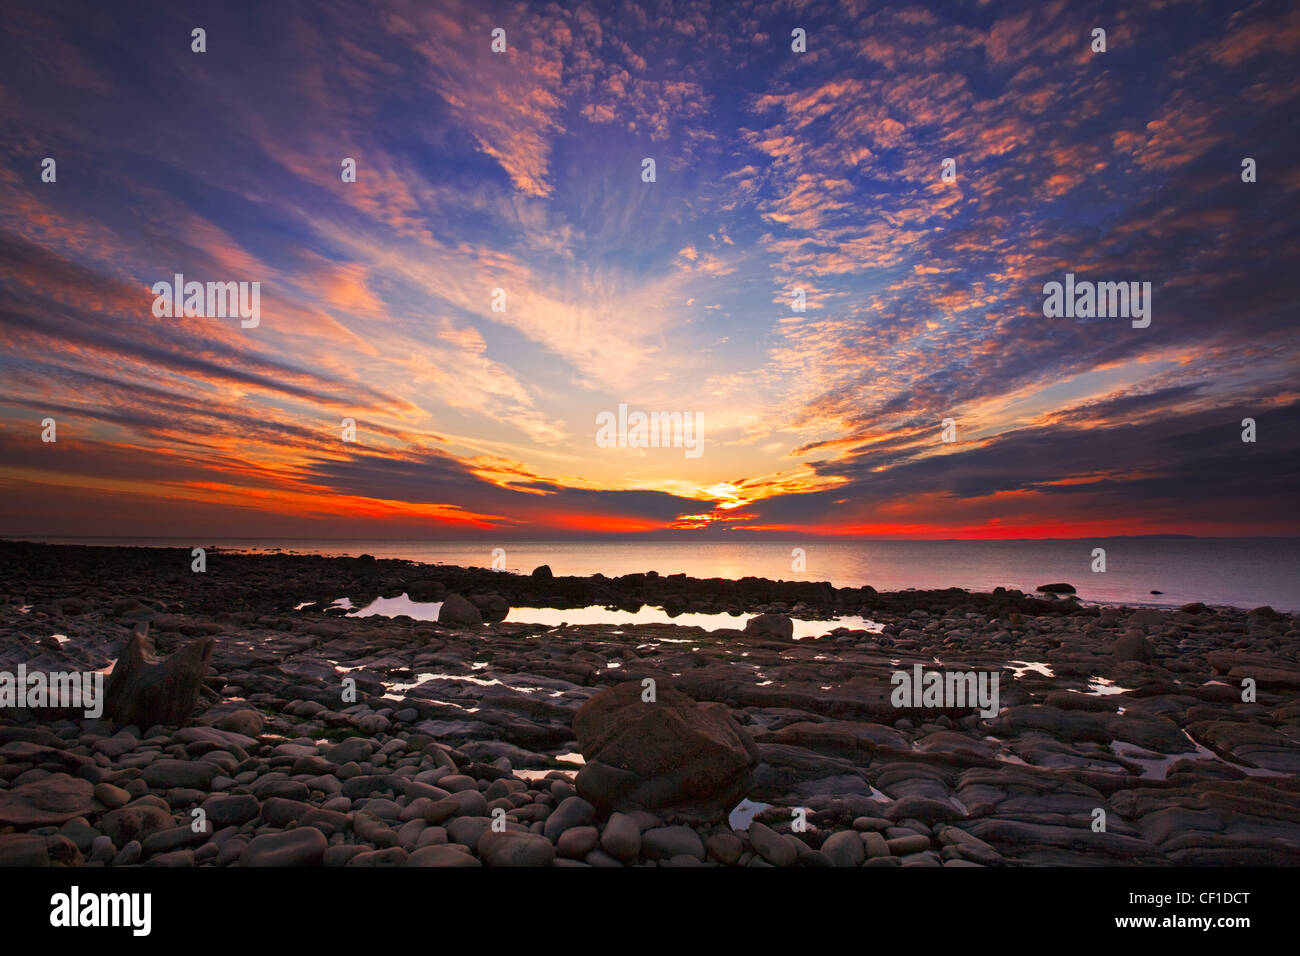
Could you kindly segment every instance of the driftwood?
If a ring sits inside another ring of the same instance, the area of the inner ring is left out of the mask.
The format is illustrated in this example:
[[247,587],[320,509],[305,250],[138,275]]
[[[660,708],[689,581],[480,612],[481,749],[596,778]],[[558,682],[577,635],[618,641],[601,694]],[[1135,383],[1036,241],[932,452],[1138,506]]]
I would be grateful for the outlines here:
[[201,637],[181,647],[165,659],[158,658],[146,626],[137,630],[122,649],[105,688],[105,715],[120,725],[135,725],[143,731],[155,725],[181,726],[188,722],[197,704],[214,645],[212,637]]

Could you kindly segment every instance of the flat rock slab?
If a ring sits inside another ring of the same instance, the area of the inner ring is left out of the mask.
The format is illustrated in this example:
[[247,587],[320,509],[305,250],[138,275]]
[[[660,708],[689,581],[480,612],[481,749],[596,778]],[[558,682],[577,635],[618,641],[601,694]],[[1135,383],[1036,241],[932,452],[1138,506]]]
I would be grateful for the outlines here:
[[69,820],[99,812],[105,809],[94,799],[93,786],[89,781],[65,774],[57,773],[36,781],[22,785],[0,796],[0,826],[12,826],[19,829],[61,824]]

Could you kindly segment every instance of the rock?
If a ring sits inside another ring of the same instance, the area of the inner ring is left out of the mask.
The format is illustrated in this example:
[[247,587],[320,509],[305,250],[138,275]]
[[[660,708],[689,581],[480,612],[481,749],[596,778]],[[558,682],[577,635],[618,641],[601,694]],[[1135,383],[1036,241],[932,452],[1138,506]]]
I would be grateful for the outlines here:
[[[487,801],[483,794],[476,790],[463,790],[451,794],[447,800],[456,805],[457,809],[456,814],[464,816],[479,816],[487,814]],[[445,801],[439,801],[439,805]]]
[[641,852],[641,830],[635,819],[627,814],[614,813],[611,814],[601,835],[600,844],[605,853],[618,860],[634,860]]
[[317,828],[328,837],[346,830],[350,822],[348,816],[344,813],[322,808],[317,808],[305,813],[298,821],[298,826],[309,826]]
[[110,865],[114,867],[123,866],[130,866],[138,863],[142,854],[142,844],[137,840],[130,840],[112,860]]
[[98,830],[90,826],[84,818],[77,818],[67,822],[60,828],[59,833],[72,841],[80,851],[84,853],[89,852],[94,840],[101,835]]
[[472,851],[476,850],[482,835],[490,830],[492,822],[491,817],[481,816],[460,816],[448,823],[446,829],[450,843],[463,845]]
[[93,794],[98,801],[110,809],[116,809],[126,805],[131,799],[130,793],[120,787],[107,783],[99,783],[94,786]]
[[793,621],[788,615],[769,613],[764,613],[751,618],[744,627],[744,634],[751,636],[781,640],[793,640]]
[[428,578],[412,580],[405,585],[406,593],[410,600],[424,603],[441,601],[445,596],[447,592],[446,586],[439,580]]
[[685,855],[704,861],[706,854],[704,844],[698,834],[689,826],[674,826],[653,828],[642,834],[642,854],[651,859],[665,859]]
[[438,785],[441,789],[450,793],[477,789],[477,783],[474,778],[464,774],[448,774],[439,779]]
[[742,841],[732,833],[718,833],[710,836],[705,842],[706,852],[721,863],[730,866],[735,865],[744,853],[744,846]]
[[128,843],[142,840],[152,833],[175,826],[172,814],[153,803],[138,801],[105,814],[99,823],[99,829],[117,846],[125,848]]
[[255,837],[244,849],[240,857],[240,865],[250,867],[298,867],[319,865],[328,846],[328,842],[320,830],[310,827],[302,827],[279,833],[269,833]]
[[354,856],[366,851],[366,846],[358,844],[337,844],[328,847],[321,859],[321,866],[328,868],[337,868],[346,867]]
[[393,847],[381,850],[367,851],[352,856],[346,865],[352,867],[388,868],[405,866],[409,858],[407,851],[401,847]]
[[179,788],[206,790],[220,768],[214,764],[201,760],[157,759],[143,769],[143,778],[150,788],[164,790]]
[[45,867],[51,864],[45,838],[37,835],[23,834],[0,834],[0,867]]
[[900,798],[885,809],[886,816],[891,820],[917,819],[928,825],[964,818],[965,814],[948,802],[927,797],[913,795]]
[[577,795],[564,799],[545,820],[543,834],[548,839],[554,841],[566,830],[572,827],[585,825],[595,820],[596,810],[592,804]]
[[196,707],[214,645],[212,637],[201,637],[183,646],[163,661],[155,656],[152,644],[144,630],[137,630],[118,654],[117,661],[105,687],[105,715],[118,723],[146,728],[159,725],[176,727],[187,723]]
[[216,829],[231,825],[238,826],[256,818],[260,812],[260,805],[258,800],[250,794],[225,795],[215,794],[206,799],[201,806],[211,826]]
[[1063,582],[1047,584],[1036,587],[1036,592],[1058,594],[1073,594],[1077,593],[1075,588],[1071,585]]
[[510,610],[509,602],[504,598],[495,594],[472,594],[468,600],[479,610],[484,621],[493,622],[499,622],[505,620]]
[[331,747],[325,754],[325,758],[333,764],[340,765],[355,761],[359,762],[368,760],[375,750],[374,743],[367,737],[350,737]]
[[107,836],[100,835],[92,842],[90,857],[91,862],[108,864],[116,857],[117,851],[112,842]]
[[301,781],[263,777],[253,783],[251,787],[254,796],[261,800],[271,799],[277,797],[296,800],[305,800],[310,796],[310,789]]
[[859,867],[866,860],[866,847],[860,834],[853,830],[844,830],[832,834],[822,843],[821,851],[834,867]]
[[100,808],[94,797],[94,787],[90,781],[63,773],[54,773],[41,779],[22,784],[7,792],[0,792],[0,827],[9,826],[22,829],[61,824],[74,818],[87,816],[98,812]]
[[195,855],[193,850],[177,850],[150,857],[143,865],[153,867],[191,867],[195,865]]
[[784,867],[794,865],[798,854],[794,846],[780,834],[758,821],[752,821],[748,830],[749,839],[756,853],[773,866]]
[[1129,631],[1114,642],[1113,651],[1114,656],[1117,661],[1148,661],[1155,657],[1154,647],[1144,635],[1135,631]]
[[449,593],[443,600],[437,619],[438,623],[450,626],[474,626],[483,624],[483,618],[478,608],[466,599],[455,593]]
[[218,729],[229,731],[250,737],[256,737],[262,733],[264,725],[262,715],[254,710],[245,708],[230,712],[220,717],[214,724]]
[[291,823],[297,824],[309,813],[313,811],[313,807],[306,802],[276,797],[271,797],[264,801],[259,808],[263,818],[270,826],[283,829],[288,827]]
[[110,612],[113,616],[118,617],[133,611],[143,610],[144,606],[138,599],[131,597],[124,597],[115,600],[110,607]]
[[549,565],[542,565],[535,568],[531,573],[531,577],[538,580],[552,580],[554,576]]
[[558,854],[562,857],[577,859],[582,859],[596,847],[599,839],[599,832],[595,826],[578,826],[569,828],[563,831],[556,842]]
[[411,854],[404,865],[410,867],[481,867],[482,863],[462,846],[448,844],[422,847]]
[[556,848],[542,835],[512,831],[498,832],[489,830],[480,836],[477,849],[486,866],[515,867],[538,867],[549,866],[556,857]]
[[886,840],[891,855],[898,856],[921,852],[930,848],[930,838],[920,834],[913,834]]
[[573,727],[586,762],[575,780],[579,794],[599,809],[625,811],[646,810],[667,818],[706,822],[721,820],[740,800],[751,785],[759,754],[752,740],[723,704],[698,704],[688,696],[673,689],[660,689],[655,703],[643,702],[640,682],[627,682],[600,692],[586,702],[574,716]]
[[159,855],[205,842],[209,838],[206,833],[194,831],[188,823],[157,831],[143,839],[143,853],[148,857]]

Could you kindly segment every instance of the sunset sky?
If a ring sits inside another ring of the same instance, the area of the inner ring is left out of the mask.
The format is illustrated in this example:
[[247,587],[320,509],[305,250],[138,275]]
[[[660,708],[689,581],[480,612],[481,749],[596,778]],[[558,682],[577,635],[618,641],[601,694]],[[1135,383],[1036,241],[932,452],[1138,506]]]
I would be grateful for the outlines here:
[[[378,2],[6,4],[0,36],[0,535],[542,537],[629,532],[930,537],[1300,534],[1300,72],[1300,7],[1293,3],[981,3],[462,3]],[[1152,322],[1043,317],[1043,285],[1070,273],[1087,280],[1151,282]],[[243,329],[238,318],[154,316],[151,286],[180,272],[189,280],[261,282],[261,324]],[[704,451],[598,446],[596,417],[619,408],[701,414]],[[192,28],[205,28],[207,53],[191,52]],[[1242,183],[1242,158],[1255,159],[1258,182]],[[791,51],[793,28],[807,30],[807,53]],[[493,28],[506,30],[507,53],[491,52]],[[1241,441],[1244,417],[1257,420],[1258,441]],[[341,181],[343,158],[356,159],[357,182]],[[1093,28],[1106,29],[1106,53],[1091,51]],[[357,442],[342,441],[341,420],[356,419]],[[44,418],[56,419],[57,442],[42,442]],[[791,310],[794,288],[807,290],[807,311]],[[56,160],[56,182],[42,182],[43,158]],[[642,182],[643,158],[655,159],[656,182]],[[940,179],[943,159],[955,159],[956,182]]]

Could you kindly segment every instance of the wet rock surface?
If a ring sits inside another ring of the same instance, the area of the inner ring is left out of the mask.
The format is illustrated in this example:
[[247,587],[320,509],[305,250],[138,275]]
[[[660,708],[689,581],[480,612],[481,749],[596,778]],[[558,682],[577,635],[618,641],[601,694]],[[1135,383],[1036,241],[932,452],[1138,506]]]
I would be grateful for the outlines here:
[[[0,542],[0,670],[90,671],[109,667],[145,623],[157,662],[210,641],[189,721],[89,719],[65,712],[0,709],[0,866],[755,866],[1292,865],[1300,862],[1300,631],[1292,614],[1188,605],[1178,610],[1091,607],[1012,592],[914,591],[887,594],[814,582],[708,581],[652,574],[583,578],[424,566],[401,561],[209,552],[206,573],[191,573],[188,550],[64,547]],[[500,620],[507,608],[595,606],[764,615],[713,630],[672,624],[545,626]],[[917,667],[998,675],[1000,712],[984,718],[975,706],[894,707],[891,675]],[[349,616],[334,603],[344,596],[355,606],[404,593],[433,600],[464,594],[453,623]],[[828,621],[823,635],[795,640],[785,628],[789,619]],[[853,615],[876,622],[870,630],[839,628],[830,619]],[[656,702],[641,700],[645,680],[654,681]],[[744,797],[750,812],[727,812]]]

